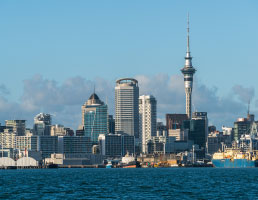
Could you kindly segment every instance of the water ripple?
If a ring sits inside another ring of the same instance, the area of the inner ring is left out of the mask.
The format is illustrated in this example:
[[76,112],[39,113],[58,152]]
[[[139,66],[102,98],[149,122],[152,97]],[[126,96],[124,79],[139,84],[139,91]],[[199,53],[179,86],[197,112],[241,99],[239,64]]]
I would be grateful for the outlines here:
[[226,169],[204,168],[174,168],[166,169],[161,169],[42,169],[10,170],[0,170],[0,199],[104,199],[145,199],[149,198],[156,199],[250,199],[258,199],[258,169]]

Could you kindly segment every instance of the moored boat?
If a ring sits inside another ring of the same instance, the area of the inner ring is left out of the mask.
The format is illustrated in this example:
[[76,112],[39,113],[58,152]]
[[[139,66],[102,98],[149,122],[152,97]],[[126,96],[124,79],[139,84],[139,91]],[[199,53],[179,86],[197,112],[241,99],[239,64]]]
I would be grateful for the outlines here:
[[223,152],[218,152],[213,155],[212,162],[213,166],[219,168],[251,168],[258,167],[258,157],[256,151],[250,152],[252,151],[248,151],[244,152],[238,149],[225,149],[225,151]]
[[138,162],[137,160],[134,156],[130,155],[127,153],[122,159],[120,166],[122,168],[137,168],[141,167],[140,164],[139,160]]

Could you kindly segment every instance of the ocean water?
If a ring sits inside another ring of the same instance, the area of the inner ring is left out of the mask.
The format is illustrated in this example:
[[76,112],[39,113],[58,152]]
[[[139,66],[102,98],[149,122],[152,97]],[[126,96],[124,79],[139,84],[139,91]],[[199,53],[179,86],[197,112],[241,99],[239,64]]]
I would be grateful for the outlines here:
[[71,199],[258,199],[258,169],[228,169],[206,168],[151,168],[147,169],[34,169],[12,170],[0,170],[0,199]]

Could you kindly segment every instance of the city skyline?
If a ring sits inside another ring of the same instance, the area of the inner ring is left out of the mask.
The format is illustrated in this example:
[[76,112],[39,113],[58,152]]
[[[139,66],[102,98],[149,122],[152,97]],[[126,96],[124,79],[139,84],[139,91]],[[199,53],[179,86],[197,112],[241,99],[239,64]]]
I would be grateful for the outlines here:
[[[110,114],[114,114],[114,88],[115,80],[122,77],[135,77],[139,82],[140,94],[151,94],[157,97],[158,120],[164,120],[166,113],[184,113],[184,100],[182,76],[179,71],[184,63],[186,27],[186,15],[189,11],[191,18],[191,47],[193,52],[194,62],[198,72],[195,77],[193,93],[193,111],[207,111],[211,123],[219,127],[224,124],[231,127],[236,118],[245,116],[247,112],[247,102],[251,99],[251,113],[257,114],[255,78],[253,77],[256,73],[254,57],[257,40],[257,28],[253,26],[256,14],[257,3],[253,0],[248,3],[238,3],[223,2],[223,9],[217,2],[210,14],[206,11],[198,12],[202,9],[209,8],[211,3],[202,3],[199,9],[197,3],[191,3],[184,7],[185,3],[172,3],[167,1],[157,7],[155,2],[145,3],[128,3],[122,4],[117,2],[113,8],[106,3],[101,4],[79,2],[70,8],[68,2],[61,4],[57,1],[51,8],[39,3],[24,4],[16,3],[1,3],[1,13],[2,19],[8,19],[8,25],[5,20],[0,21],[2,29],[1,36],[1,63],[4,75],[0,83],[1,96],[0,107],[0,120],[3,124],[5,119],[26,119],[31,127],[35,115],[40,112],[50,113],[54,115],[53,119],[58,123],[64,124],[75,129],[79,125],[80,117],[80,107],[92,92],[95,83],[96,91],[103,100],[107,98]],[[88,11],[92,8],[99,11],[95,13]],[[213,13],[221,9],[220,16]],[[145,14],[140,13],[144,6]],[[57,9],[60,5],[64,10]],[[235,47],[242,45],[241,49]],[[134,10],[135,16],[131,15]]]

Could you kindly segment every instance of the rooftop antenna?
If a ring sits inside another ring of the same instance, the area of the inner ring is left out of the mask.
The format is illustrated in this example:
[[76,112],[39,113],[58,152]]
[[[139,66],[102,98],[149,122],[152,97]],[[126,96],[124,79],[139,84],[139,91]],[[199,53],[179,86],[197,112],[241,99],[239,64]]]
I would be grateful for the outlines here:
[[94,95],[95,93],[95,82],[94,84]]

